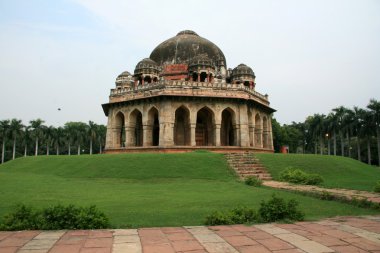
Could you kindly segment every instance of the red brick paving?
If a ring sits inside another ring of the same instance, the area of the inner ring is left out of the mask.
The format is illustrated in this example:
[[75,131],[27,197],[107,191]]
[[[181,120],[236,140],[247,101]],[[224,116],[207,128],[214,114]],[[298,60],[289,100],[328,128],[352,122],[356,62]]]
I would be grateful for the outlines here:
[[[323,252],[330,251],[347,253],[358,252],[380,253],[380,217],[340,217],[318,222],[301,222],[293,224],[274,224],[266,226],[247,226],[243,225],[202,227],[202,229],[181,227],[153,228],[145,228],[134,230],[113,231],[109,230],[90,230],[68,231],[56,237],[54,245],[50,248],[49,253],[120,253],[124,252],[143,253],[197,253],[220,252],[220,249],[225,249],[230,252],[250,253],[296,253],[303,252],[296,245],[308,252]],[[42,232],[38,231],[0,232],[0,253],[16,253],[23,248],[27,249],[31,245],[37,245],[44,240],[50,240],[47,232],[37,237]],[[311,243],[322,250],[306,248]],[[306,242],[305,246],[301,245],[299,240]],[[122,240],[115,242],[117,236]],[[214,243],[205,243],[211,239]],[[21,252],[34,252],[25,250]]]

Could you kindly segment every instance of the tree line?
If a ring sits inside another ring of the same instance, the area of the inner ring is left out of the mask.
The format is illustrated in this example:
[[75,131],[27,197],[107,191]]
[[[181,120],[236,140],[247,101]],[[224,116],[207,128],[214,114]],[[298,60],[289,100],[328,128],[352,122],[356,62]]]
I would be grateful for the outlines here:
[[[281,147],[285,145],[289,147],[289,152],[294,153],[309,153],[331,155],[339,155],[353,158],[371,164],[379,164],[380,160],[380,100],[371,99],[366,108],[361,108],[357,107],[349,108],[342,106],[332,109],[329,114],[315,114],[306,118],[305,122],[293,122],[289,124],[280,125],[274,118],[272,121],[273,135],[275,150],[279,151]],[[372,155],[377,151],[377,155]]]
[[41,154],[48,155],[54,154],[57,155],[71,155],[75,153],[78,155],[85,153],[89,154],[102,153],[103,148],[105,143],[106,129],[105,125],[98,125],[91,121],[87,124],[82,122],[68,122],[62,127],[46,126],[44,121],[40,119],[31,120],[28,125],[24,125],[22,120],[16,119],[0,120],[1,161],[1,163],[18,157],[34,155],[37,156]]

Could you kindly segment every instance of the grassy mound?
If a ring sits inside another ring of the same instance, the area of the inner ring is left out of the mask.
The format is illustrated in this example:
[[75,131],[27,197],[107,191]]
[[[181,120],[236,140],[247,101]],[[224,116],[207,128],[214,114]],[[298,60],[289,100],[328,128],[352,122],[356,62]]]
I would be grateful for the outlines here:
[[336,156],[300,154],[256,154],[260,161],[268,170],[274,179],[279,180],[281,171],[282,171],[288,167],[298,168],[308,173],[315,173],[321,175],[324,180],[322,186],[330,188],[342,188],[360,190],[372,191],[377,181],[380,180],[380,168],[368,165],[353,159],[344,157]]
[[182,154],[127,154],[117,155],[43,156],[22,158],[0,165],[0,217],[11,210],[17,203],[21,203],[39,208],[60,204],[66,205],[71,204],[82,206],[95,205],[108,216],[113,227],[134,227],[199,225],[203,224],[206,216],[217,210],[227,210],[242,205],[258,209],[261,200],[269,199],[273,193],[286,199],[296,198],[300,204],[300,208],[306,213],[306,220],[339,215],[350,215],[375,214],[373,210],[362,209],[339,203],[323,201],[308,197],[266,188],[254,188],[237,181],[235,176],[228,167],[222,155],[206,152],[195,152]]

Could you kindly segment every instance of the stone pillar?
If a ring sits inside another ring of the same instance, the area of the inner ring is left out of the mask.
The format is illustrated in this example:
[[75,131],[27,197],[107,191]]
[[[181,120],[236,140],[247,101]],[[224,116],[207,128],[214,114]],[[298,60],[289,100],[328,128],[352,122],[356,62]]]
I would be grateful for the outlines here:
[[152,134],[152,127],[149,125],[143,125],[143,146],[151,146],[153,145]]
[[159,146],[170,147],[174,146],[174,118],[172,109],[170,101],[164,101],[161,108],[159,113],[160,117],[160,129],[159,142]]
[[250,142],[250,146],[254,146],[254,142],[255,144],[254,140],[255,139],[254,137],[254,133],[255,129],[253,125],[251,123],[249,126],[249,134]]
[[105,149],[115,148],[114,147],[113,140],[113,136],[112,119],[112,110],[110,110],[109,113],[107,125],[106,138]]
[[273,140],[272,124],[272,121],[270,116],[269,118],[269,148],[273,150],[274,149]]
[[196,141],[195,137],[196,133],[196,123],[191,123],[190,126],[191,128],[190,141],[191,139],[190,144],[192,146],[196,146]]
[[129,123],[126,127],[126,147],[131,147],[135,146],[135,126],[130,126]]
[[247,105],[245,104],[241,104],[239,107],[240,125],[240,146],[243,147],[249,147],[249,131],[248,122]]
[[221,129],[221,124],[215,124],[215,146],[220,146],[221,144],[221,137],[220,139],[221,135],[220,133]]

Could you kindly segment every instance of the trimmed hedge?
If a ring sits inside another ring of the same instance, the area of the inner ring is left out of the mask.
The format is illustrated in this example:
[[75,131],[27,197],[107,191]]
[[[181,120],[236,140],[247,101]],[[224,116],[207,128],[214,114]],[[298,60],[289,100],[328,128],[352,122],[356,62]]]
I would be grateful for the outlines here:
[[18,205],[13,212],[5,215],[0,225],[0,230],[48,230],[71,229],[96,229],[107,228],[110,226],[109,221],[105,214],[97,209],[94,205],[86,207],[77,207],[73,205],[64,206],[62,205],[58,205],[46,208],[40,210],[36,210],[29,206],[23,205]]
[[260,178],[254,176],[250,176],[245,179],[245,183],[246,185],[258,187],[262,185],[263,182],[262,181]]
[[280,221],[299,221],[304,219],[304,213],[297,209],[298,203],[297,201],[293,199],[286,201],[281,198],[275,196],[277,195],[272,195],[271,199],[267,201],[262,201],[258,212],[253,209],[246,207],[240,207],[230,210],[222,212],[223,211],[216,211],[207,216],[205,221],[205,225],[229,225],[233,224],[254,223],[258,223]]
[[323,182],[323,178],[318,174],[309,174],[299,169],[292,167],[288,167],[280,173],[280,180],[288,182],[297,184],[312,185],[318,185],[322,183]]

